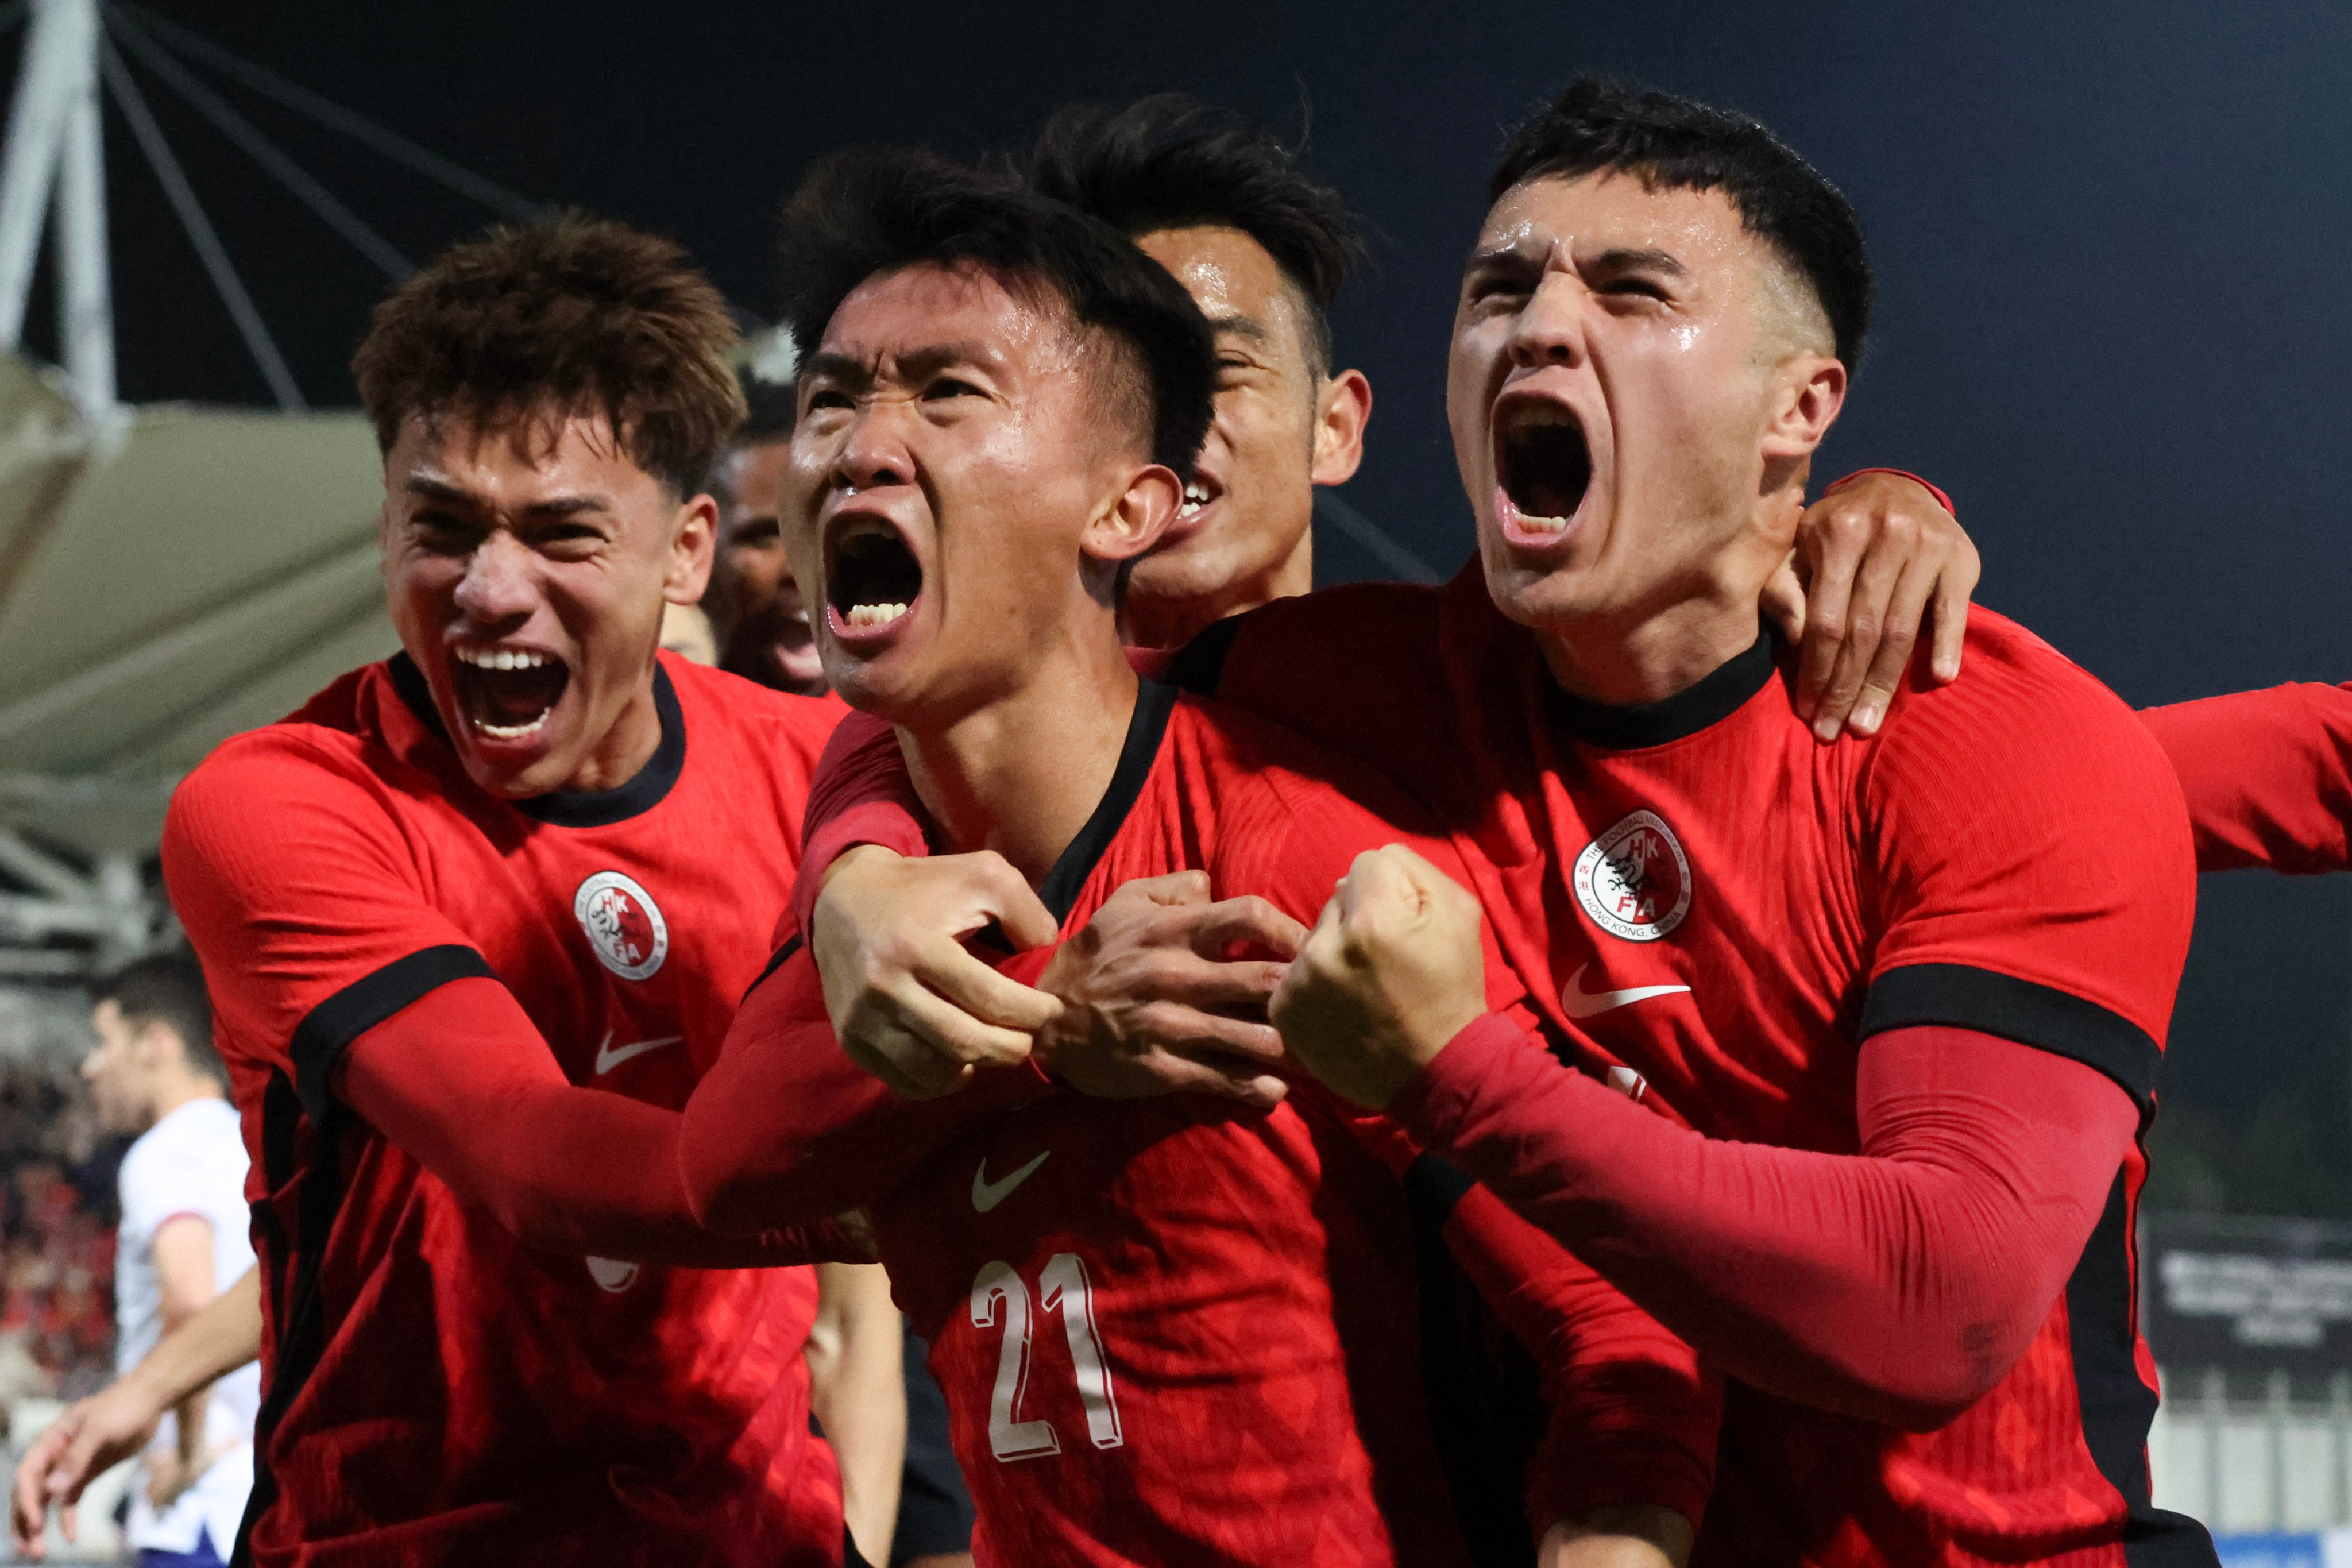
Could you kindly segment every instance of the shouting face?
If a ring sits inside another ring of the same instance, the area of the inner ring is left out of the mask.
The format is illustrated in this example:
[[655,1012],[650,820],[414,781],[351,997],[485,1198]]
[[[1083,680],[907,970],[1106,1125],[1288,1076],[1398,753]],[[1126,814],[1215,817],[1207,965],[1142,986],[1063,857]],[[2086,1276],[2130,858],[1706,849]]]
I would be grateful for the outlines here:
[[1128,611],[1147,641],[1181,641],[1182,635],[1152,637],[1155,622],[1185,635],[1211,619],[1312,587],[1310,529],[1315,485],[1341,483],[1356,470],[1370,400],[1369,385],[1356,371],[1328,379],[1318,373],[1309,307],[1262,245],[1240,229],[1209,226],[1157,230],[1136,243],[1181,281],[1215,330],[1219,370],[1213,424],[1194,469],[1181,516],[1151,554],[1137,563],[1130,584]]
[[1587,619],[1636,626],[1685,605],[1745,603],[1751,618],[1757,592],[1786,547],[1777,505],[1761,518],[1759,498],[1781,496],[1820,441],[1843,396],[1844,371],[1830,354],[1830,331],[1811,291],[1720,192],[1648,188],[1637,178],[1606,173],[1572,179],[1539,176],[1507,192],[1487,215],[1462,283],[1449,368],[1448,410],[1458,465],[1475,514],[1482,558],[1493,598],[1512,619],[1540,628]]
[[720,502],[719,559],[727,589],[727,641],[719,657],[723,668],[776,689],[814,695],[825,690],[825,679],[815,645],[813,625],[784,549],[778,510],[781,480],[789,457],[788,442],[781,439],[732,447],[721,459],[714,478]]
[[715,504],[705,495],[681,502],[624,451],[603,419],[543,420],[487,434],[467,426],[411,417],[387,458],[383,562],[392,617],[406,651],[425,677],[439,717],[471,778],[504,798],[617,787],[648,759],[660,741],[651,679],[665,604],[698,600],[710,568]]
[[814,594],[824,669],[845,700],[901,723],[950,722],[1019,688],[1034,660],[1057,647],[1083,606],[1108,609],[1118,563],[1149,548],[1181,505],[1181,480],[1148,458],[1149,436],[1105,412],[1128,401],[1105,395],[1110,345],[1076,327],[1058,302],[1040,290],[1013,291],[985,271],[920,265],[868,279],[840,304],[801,375],[799,414],[782,490],[787,550]]

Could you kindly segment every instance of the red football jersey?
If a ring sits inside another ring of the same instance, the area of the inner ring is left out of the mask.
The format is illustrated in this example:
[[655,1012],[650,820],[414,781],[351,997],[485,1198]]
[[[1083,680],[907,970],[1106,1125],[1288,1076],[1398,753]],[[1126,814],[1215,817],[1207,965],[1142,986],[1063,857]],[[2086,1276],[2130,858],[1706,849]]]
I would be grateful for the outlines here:
[[2294,875],[2352,869],[2352,686],[2297,683],[2144,710],[2140,715],[2179,772],[2195,832],[2200,870],[2265,867]]
[[403,657],[345,676],[288,721],[228,740],[180,786],[163,841],[166,881],[214,993],[217,1042],[243,1115],[268,1327],[263,1364],[279,1417],[262,1459],[274,1493],[251,1532],[260,1563],[498,1562],[839,1563],[843,1543],[837,1474],[809,1426],[803,1347],[817,1298],[813,1268],[705,1270],[551,1255],[528,1248],[332,1100],[328,1075],[348,1043],[451,979],[488,975],[511,990],[572,1082],[680,1109],[718,1051],[791,888],[809,772],[842,708],[777,693],[663,656],[656,678],[662,739],[654,760],[616,791],[506,802],[474,786],[444,736],[420,673]]
[[[1366,589],[1269,605],[1194,656],[1222,661],[1220,693],[1362,755],[1414,786],[1460,846],[1502,943],[1520,973],[1549,976],[1536,1003],[1592,1069],[1709,1135],[1842,1153],[1855,1151],[1854,1064],[1869,1034],[1917,1023],[1958,1026],[2056,1052],[2096,1067],[2147,1106],[2193,915],[2193,865],[2179,782],[2144,727],[2105,689],[2023,630],[1982,609],[1971,614],[1966,678],[1947,689],[1906,688],[1877,740],[1819,746],[1793,713],[1785,659],[1769,637],[1682,695],[1645,709],[1605,709],[1558,691],[1531,637],[1495,611],[1475,564],[1444,590]],[[1913,1436],[1732,1386],[1727,1390],[1718,1478],[1696,1561],[1725,1563],[2125,1563],[2123,1542],[2176,1534],[2189,1551],[2210,1552],[2197,1526],[2151,1508],[2144,1442],[2156,1403],[2154,1366],[2137,1331],[2133,1219],[2145,1162],[2133,1152],[2066,1290],[2027,1353],[1987,1398],[1939,1431]]]
[[[895,1102],[848,1073],[872,1115],[832,1135],[891,1173],[865,1193],[897,1294],[949,1399],[954,1443],[980,1515],[973,1550],[987,1564],[1460,1564],[1468,1562],[1427,1417],[1415,1309],[1419,1282],[1404,1182],[1415,1152],[1384,1124],[1303,1081],[1269,1114],[1199,1095],[1131,1100],[1089,1099],[1032,1075],[960,1101]],[[1123,883],[1190,867],[1208,870],[1215,898],[1252,892],[1309,922],[1358,852],[1402,838],[1391,789],[1262,723],[1146,681],[1110,792],[1043,885],[1042,895],[1074,931]],[[712,1173],[721,1147],[743,1148],[774,1194],[830,1206],[841,1173],[828,1148],[802,1157],[827,1191],[819,1197],[790,1169],[791,1151],[823,1143],[791,1121],[826,1121],[824,1082],[842,1075],[813,963],[797,952],[747,1001],[730,1057],[688,1118],[688,1185],[707,1194],[743,1178]],[[1591,1299],[1567,1296],[1591,1277],[1484,1194],[1456,1209],[1464,1262],[1551,1366],[1574,1351]],[[1512,1007],[1521,987],[1490,952],[1489,1003]],[[1442,864],[1459,868],[1443,843],[1412,838]],[[709,1202],[750,1212],[740,1186]],[[761,1057],[779,1071],[751,1090]]]

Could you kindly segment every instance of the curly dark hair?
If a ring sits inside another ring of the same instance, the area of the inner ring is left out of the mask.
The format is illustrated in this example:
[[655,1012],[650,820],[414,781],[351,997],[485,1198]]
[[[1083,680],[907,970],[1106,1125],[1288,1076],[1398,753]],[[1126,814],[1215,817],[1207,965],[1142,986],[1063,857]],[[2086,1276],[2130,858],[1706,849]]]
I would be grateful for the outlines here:
[[510,428],[550,416],[602,416],[631,459],[681,497],[698,491],[746,407],[728,355],[738,335],[723,297],[672,242],[609,220],[567,212],[530,225],[499,227],[447,251],[383,300],[352,363],[352,374],[383,449],[389,452],[407,417],[456,416],[487,431]]
[[814,164],[784,208],[782,263],[785,314],[805,365],[841,301],[867,279],[911,266],[978,267],[1015,289],[1057,300],[1079,327],[1099,333],[1109,352],[1086,356],[1106,412],[1147,439],[1152,458],[1189,477],[1211,422],[1217,369],[1213,331],[1188,293],[1166,270],[1105,222],[1003,176],[972,169],[920,149],[881,149],[833,153]]
[[1139,237],[1155,230],[1198,226],[1237,228],[1263,247],[1307,308],[1309,368],[1319,377],[1328,374],[1332,351],[1327,312],[1364,248],[1360,225],[1336,190],[1307,173],[1299,148],[1286,145],[1271,130],[1234,110],[1171,92],[1148,96],[1120,107],[1083,104],[1067,106],[1051,117],[1018,168],[1034,187]]
[[1739,210],[1746,227],[1775,248],[1809,283],[1829,320],[1838,357],[1851,372],[1859,364],[1874,299],[1874,284],[1860,223],[1843,194],[1827,178],[1754,119],[1677,95],[1610,79],[1590,77],[1575,79],[1554,102],[1514,131],[1490,179],[1489,203],[1528,181],[1546,177],[1571,179],[1606,169],[1633,174],[1651,189],[1718,190]]

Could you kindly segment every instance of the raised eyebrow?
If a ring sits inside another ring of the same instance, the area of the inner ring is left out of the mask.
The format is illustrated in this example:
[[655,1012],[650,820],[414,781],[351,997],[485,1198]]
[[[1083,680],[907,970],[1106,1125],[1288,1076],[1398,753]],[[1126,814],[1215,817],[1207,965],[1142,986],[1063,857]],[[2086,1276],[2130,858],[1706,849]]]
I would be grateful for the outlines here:
[[1512,264],[1526,265],[1536,261],[1548,247],[1531,247],[1528,236],[1516,238],[1503,239],[1483,247],[1475,247],[1465,262],[1465,269]]
[[536,519],[560,519],[592,512],[609,512],[613,510],[612,503],[605,498],[594,495],[577,495],[554,498],[533,503],[525,509],[526,514]]
[[481,503],[469,492],[456,485],[425,476],[412,474],[406,479],[404,487],[406,493],[425,499],[478,510]]
[[803,365],[799,374],[802,380],[825,379],[862,385],[871,383],[871,372],[863,362],[851,356],[835,353],[819,353],[810,357]]
[[1601,252],[1590,264],[1595,269],[1622,272],[1632,271],[1651,271],[1678,277],[1683,276],[1686,270],[1679,260],[1670,253],[1656,248],[1618,247]]

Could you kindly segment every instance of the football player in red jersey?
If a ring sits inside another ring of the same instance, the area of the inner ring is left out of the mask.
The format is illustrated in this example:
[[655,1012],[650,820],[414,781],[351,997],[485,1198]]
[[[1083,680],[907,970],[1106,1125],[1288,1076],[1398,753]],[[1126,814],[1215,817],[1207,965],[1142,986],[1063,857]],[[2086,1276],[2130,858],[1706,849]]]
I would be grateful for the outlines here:
[[[795,937],[745,1002],[725,1057],[688,1105],[679,1147],[698,1214],[733,1228],[866,1205],[900,1300],[929,1344],[980,1516],[975,1554],[992,1563],[1466,1563],[1415,1373],[1408,1146],[1316,1089],[1260,1075],[1257,1104],[1134,1092],[1118,1056],[1057,1049],[1046,1077],[1024,1065],[929,1102],[899,1099],[834,1049],[815,970]],[[1138,679],[1116,637],[1118,579],[1177,514],[1185,467],[1211,417],[1210,331],[1178,284],[1112,231],[1074,211],[915,153],[837,159],[814,171],[786,215],[793,321],[808,352],[783,511],[793,560],[807,563],[828,675],[852,703],[895,720],[922,809],[945,844],[995,848],[1075,927],[1129,879],[1198,868],[1213,895],[1260,893],[1210,945],[1260,942],[1318,903],[1345,858],[1398,831],[1333,784],[1353,774],[1276,730]],[[1541,1524],[1612,1501],[1658,1500],[1689,1518],[1705,1493],[1709,1405],[1680,1347],[1483,1194],[1468,1195],[1445,1227],[1469,1269],[1562,1380],[1563,1408],[1601,1415],[1565,1429],[1530,1502]],[[1593,1337],[1657,1347],[1651,1381],[1678,1384],[1691,1420],[1624,1436],[1610,1426],[1626,1388],[1574,1389],[1575,1352]],[[1519,987],[1497,955],[1495,1003],[1514,1005]],[[1377,800],[1388,788],[1365,774],[1349,790]]]
[[[1234,616],[1304,588],[1312,489],[1353,473],[1370,392],[1331,371],[1324,312],[1346,271],[1348,226],[1336,195],[1307,178],[1269,132],[1173,94],[1117,110],[1071,110],[1047,127],[1026,167],[1040,187],[1124,227],[1182,279],[1221,330],[1218,415],[1194,484],[1208,501],[1183,538],[1139,563],[1129,608],[1160,598],[1142,618],[1183,633]],[[1007,985],[965,953],[956,934],[992,917],[1023,940],[1045,941],[1050,927],[1015,876],[989,855],[900,861],[923,847],[909,800],[891,787],[898,749],[889,727],[855,714],[843,724],[813,787],[797,917],[817,954],[845,1046],[873,1070],[899,1084],[931,1083],[973,1061],[1001,1058],[1056,1016],[1054,1002]],[[1810,565],[1810,598],[1784,576],[1766,592],[1776,620],[1802,644],[1797,700],[1807,718],[1833,736],[1850,711],[1866,734],[1908,662],[1919,607],[1933,592],[1936,679],[1955,675],[1976,555],[1936,493],[1867,469],[1838,483],[1800,522],[1797,554]],[[2286,872],[2352,869],[2352,689],[2305,685],[2180,703],[2142,714],[2181,774],[2203,870],[2263,864]],[[1095,984],[1088,1024],[1102,1026],[1108,1005],[1139,1025],[1138,1048],[1172,1088],[1223,1087],[1213,1064],[1244,1027],[1184,1005],[1196,994],[1230,984],[1186,945],[1197,913],[1166,891],[1160,905],[1123,905],[1118,930],[1097,932],[1108,962],[1150,979],[1148,993]],[[1370,671],[1390,658],[1436,659],[1389,624]],[[1192,660],[1195,679],[1213,679],[1215,658]]]
[[[1276,606],[1229,627],[1197,662],[1212,671],[1223,657],[1223,695],[1383,762],[1429,795],[1446,770],[1426,752],[1426,737],[1478,710],[1490,684],[1428,678],[1437,650],[1485,598],[1475,573],[1440,596],[1393,588],[1346,591],[1305,604]],[[2336,688],[2290,688],[2153,711],[2143,720],[2169,748],[2198,810],[2198,846],[2208,868],[2260,861],[2289,869],[2337,868],[2343,864],[2347,728],[2332,716],[2345,698]],[[2145,1500],[2144,1471],[2134,1472],[2131,1407],[2147,1400],[2131,1377],[2093,1377],[2120,1402],[2122,1420],[2100,1420],[2098,1493],[2107,1487],[2107,1512]],[[936,1033],[926,1042],[909,1028],[887,1044],[908,1051],[895,1067],[904,1077],[955,1069],[955,1054],[973,1038]],[[1678,994],[1673,986],[1610,988],[1595,978],[1559,1010],[1595,1016]],[[1599,1053],[1589,1059],[1598,1072],[1665,1109],[1648,1079],[1622,1061]],[[2107,1352],[2106,1373],[2131,1366],[2132,1342],[2127,1327],[2087,1346],[2093,1363]],[[2257,743],[2232,765],[2197,742],[2218,731]],[[1151,987],[1130,984],[1117,1004],[1132,1018],[1151,1000]],[[2112,1310],[2128,1291],[2099,1289],[2093,1271],[2082,1278],[2095,1304]],[[1612,848],[1618,852],[1664,842],[1638,823]],[[902,938],[878,928],[859,936],[869,953]],[[1672,852],[1656,864],[1661,886],[1676,879]],[[1524,844],[1507,847],[1524,861],[1540,859]],[[1319,681],[1305,678],[1320,668],[1338,679]],[[1582,842],[1562,851],[1584,860]],[[1613,858],[1593,855],[1596,871]]]
[[244,1552],[260,1563],[519,1562],[840,1563],[845,1548],[834,1461],[809,1430],[803,1346],[817,1289],[806,1259],[863,1255],[835,1226],[736,1240],[701,1231],[688,1210],[667,1129],[716,1052],[788,890],[807,775],[837,710],[656,654],[663,605],[698,598],[710,565],[714,506],[699,481],[743,407],[724,356],[733,331],[722,300],[667,242],[570,216],[458,247],[386,300],[353,366],[385,454],[384,572],[401,654],[340,679],[289,721],[226,742],[177,791],[163,843],[169,890],[215,987],[221,1047],[247,1128],[267,1325],[265,1403]]
[[[2158,1395],[2136,1328],[2132,1234],[2155,1072],[2192,919],[2194,860],[2178,778],[2143,724],[2095,682],[2018,626],[1979,611],[1971,623],[1969,678],[1941,689],[1907,686],[1873,744],[1821,749],[1793,709],[1784,653],[1757,632],[1756,598],[1794,522],[1803,467],[1842,405],[1870,298],[1859,226],[1835,189],[1755,122],[1680,99],[1583,80],[1515,135],[1496,173],[1457,310],[1448,395],[1457,459],[1478,519],[1485,591],[1460,584],[1428,608],[1463,718],[1445,742],[1449,826],[1476,846],[1477,898],[1401,847],[1366,856],[1339,885],[1273,1010],[1292,1055],[1358,1103],[1382,1108],[1563,1240],[1728,1373],[1719,1475],[1697,1561],[1804,1563],[2214,1562],[2202,1528],[2150,1505],[2144,1439]],[[1555,1025],[1652,1110],[1561,1062],[1480,996],[1480,902],[1524,972],[1549,968]]]
[[[1134,566],[1121,606],[1122,633],[1139,670],[1165,676],[1176,647],[1215,623],[1310,587],[1316,489],[1349,480],[1360,461],[1372,392],[1360,373],[1335,365],[1327,314],[1355,258],[1355,226],[1338,193],[1312,178],[1272,132],[1229,110],[1164,93],[1112,110],[1076,105],[1051,120],[1021,165],[1034,187],[1121,227],[1181,281],[1216,329],[1220,370],[1214,417],[1176,529]],[[1053,927],[1018,877],[993,856],[942,857],[916,865],[879,852],[844,859],[817,910],[818,878],[803,878],[797,902],[850,1052],[880,1074],[928,1070],[926,1035],[953,1043],[958,1065],[1051,1018],[1052,1003],[1004,984],[966,955],[955,938],[976,916],[997,919],[1023,941],[1049,941]],[[1864,470],[1833,485],[1801,524],[1797,550],[1808,584],[1784,569],[1767,594],[1777,619],[1804,644],[1800,701],[1830,737],[1850,714],[1866,733],[1907,663],[1925,605],[1934,605],[1934,668],[1941,679],[1955,674],[1977,556],[1938,491],[1888,470]],[[1190,951],[1195,923],[1218,917],[1174,888],[1118,908],[1097,932],[1107,965],[1129,964],[1149,943],[1160,1042],[1148,1054],[1170,1088],[1233,1088],[1217,1070],[1219,1048],[1255,1038],[1247,1023],[1186,1005],[1234,982]],[[845,721],[813,788],[807,860],[818,868],[861,843],[919,855],[923,841],[909,807],[886,787],[898,774],[897,741],[888,724],[857,714]]]

